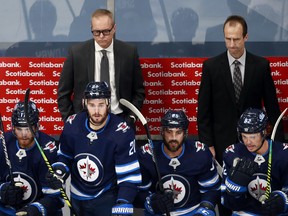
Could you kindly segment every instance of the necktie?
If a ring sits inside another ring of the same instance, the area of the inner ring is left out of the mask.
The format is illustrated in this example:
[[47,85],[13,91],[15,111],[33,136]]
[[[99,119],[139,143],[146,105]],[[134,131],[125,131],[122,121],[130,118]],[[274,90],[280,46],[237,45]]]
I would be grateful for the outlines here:
[[236,103],[238,103],[242,87],[242,79],[241,72],[239,67],[240,63],[238,60],[235,60],[234,62],[235,68],[234,66],[233,78],[234,88],[236,100]]
[[100,80],[103,81],[107,82],[107,83],[110,87],[109,76],[109,63],[107,55],[107,51],[105,50],[101,50],[101,51],[103,55],[101,60],[100,71]]

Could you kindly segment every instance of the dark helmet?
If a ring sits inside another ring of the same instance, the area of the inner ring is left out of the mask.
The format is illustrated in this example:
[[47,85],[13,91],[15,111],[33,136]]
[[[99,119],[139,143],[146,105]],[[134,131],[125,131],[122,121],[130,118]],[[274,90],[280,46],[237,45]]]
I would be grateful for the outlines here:
[[[12,125],[18,127],[28,127],[27,120],[26,122],[25,115],[24,106],[24,102],[18,102],[15,106],[12,113]],[[37,108],[35,103],[31,101],[29,101],[28,104],[28,119],[32,126],[37,125],[39,121],[39,112]]]
[[111,97],[111,92],[109,87],[107,83],[103,81],[99,82],[92,82],[88,83],[84,92],[84,99],[99,99],[103,98],[106,99],[110,99]]
[[187,130],[188,128],[189,122],[187,117],[183,111],[181,110],[168,110],[162,118],[161,121],[161,127],[164,128],[166,127],[171,128],[182,128],[183,130]]
[[264,112],[262,110],[258,109],[248,108],[240,117],[239,122],[238,120],[238,125],[237,129],[238,133],[257,133],[261,132],[265,130],[268,123],[268,118]]

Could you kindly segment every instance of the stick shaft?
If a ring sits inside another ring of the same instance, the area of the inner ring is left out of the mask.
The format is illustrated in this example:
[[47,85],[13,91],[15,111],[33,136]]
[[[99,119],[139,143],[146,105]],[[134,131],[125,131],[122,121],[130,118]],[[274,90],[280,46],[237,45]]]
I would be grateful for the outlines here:
[[3,149],[5,157],[5,160],[7,165],[9,169],[9,173],[11,181],[11,182],[14,186],[14,181],[12,169],[11,161],[10,161],[7,149],[7,147],[4,134],[4,127],[2,119],[2,115],[0,113],[0,138],[2,141]]
[[[164,192],[164,187],[162,181],[157,158],[156,151],[155,151],[153,142],[151,138],[151,136],[147,122],[147,121],[143,115],[133,104],[128,101],[124,99],[120,99],[120,101],[119,102],[130,110],[138,117],[145,129],[148,141],[149,146],[150,145],[152,157],[154,162],[159,184],[159,188],[161,192]],[[166,212],[166,216],[170,216],[170,212]]]
[[[43,158],[48,169],[50,173],[54,174],[54,171],[47,157],[40,144],[39,143],[34,130],[33,129],[28,117],[28,107],[30,90],[29,87],[26,91],[25,95],[24,106],[25,118],[30,131],[32,134],[34,138],[34,140],[41,154],[42,158]],[[75,212],[75,211],[72,207],[72,205],[63,187],[61,187],[60,190],[61,195],[67,205],[70,209],[73,214],[76,215]]]

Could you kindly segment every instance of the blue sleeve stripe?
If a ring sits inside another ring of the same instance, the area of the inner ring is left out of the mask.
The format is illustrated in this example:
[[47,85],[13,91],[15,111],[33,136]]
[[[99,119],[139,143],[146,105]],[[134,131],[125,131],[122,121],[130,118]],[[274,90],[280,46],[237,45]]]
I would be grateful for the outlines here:
[[217,182],[218,184],[219,179],[219,175],[216,173],[213,177],[208,180],[204,181],[200,181],[198,182],[200,186],[205,187],[210,187],[216,184]]
[[124,165],[116,165],[116,167],[115,167],[117,175],[119,175],[132,172],[136,170],[139,170],[140,168],[140,166],[138,160],[133,161],[132,163],[128,163]]
[[119,184],[123,182],[129,182],[137,184],[140,184],[142,182],[142,178],[141,174],[135,174],[137,175],[132,175],[126,176],[123,178],[119,178],[117,182]]

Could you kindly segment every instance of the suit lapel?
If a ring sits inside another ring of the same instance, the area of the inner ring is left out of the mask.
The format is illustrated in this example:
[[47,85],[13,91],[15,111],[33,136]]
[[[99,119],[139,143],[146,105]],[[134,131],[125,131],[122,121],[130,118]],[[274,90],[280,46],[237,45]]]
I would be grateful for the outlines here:
[[221,60],[222,67],[222,72],[224,80],[224,82],[228,90],[228,94],[230,95],[231,99],[235,105],[236,107],[236,102],[234,90],[230,68],[226,52],[225,54]]
[[119,91],[120,75],[121,62],[122,54],[121,56],[121,51],[122,50],[118,49],[117,42],[117,40],[114,40],[114,49],[113,47],[114,53],[114,62],[115,66],[114,66],[115,71],[114,75],[115,73],[115,83],[117,98],[120,98]]
[[89,43],[89,48],[88,46],[89,51],[87,53],[87,69],[89,82],[94,81],[95,79],[95,51],[94,38],[93,40],[92,38],[91,43]]
[[253,78],[254,80],[253,75],[254,77],[253,73],[255,66],[253,60],[249,55],[248,51],[246,54],[246,60],[244,72],[244,84],[241,92],[239,101],[239,105],[242,111],[243,104],[244,106],[245,96],[247,96],[249,94],[248,90],[250,85],[251,85]]

